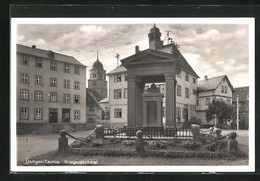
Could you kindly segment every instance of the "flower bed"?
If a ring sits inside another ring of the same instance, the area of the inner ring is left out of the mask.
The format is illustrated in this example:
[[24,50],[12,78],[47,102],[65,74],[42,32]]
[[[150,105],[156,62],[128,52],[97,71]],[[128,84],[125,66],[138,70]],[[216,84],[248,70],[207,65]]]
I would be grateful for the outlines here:
[[[145,152],[141,155],[146,156],[173,157],[184,157],[191,158],[195,157],[202,158],[227,158],[234,157],[228,154],[227,149],[227,144],[228,138],[214,134],[200,134],[200,141],[188,140],[174,139],[164,140],[146,139],[144,143]],[[79,138],[85,142],[75,141],[69,146],[73,149],[69,149],[69,153],[75,154],[90,155],[101,155],[120,156],[124,156],[139,155],[135,151],[135,140],[127,139],[113,138],[97,139],[93,136],[86,138]],[[246,155],[239,150],[235,157],[246,157]]]

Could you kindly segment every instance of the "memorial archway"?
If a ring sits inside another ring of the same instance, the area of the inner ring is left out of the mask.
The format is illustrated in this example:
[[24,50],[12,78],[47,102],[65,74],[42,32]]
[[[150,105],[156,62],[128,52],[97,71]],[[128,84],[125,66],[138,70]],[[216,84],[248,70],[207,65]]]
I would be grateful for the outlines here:
[[180,73],[180,66],[178,62],[178,57],[172,54],[162,52],[151,49],[148,49],[141,52],[137,52],[137,53],[125,59],[121,60],[122,64],[127,70],[128,93],[127,110],[128,108],[127,124],[128,128],[141,127],[145,127],[143,119],[143,101],[142,94],[144,93],[144,89],[145,83],[150,83],[165,82],[165,92],[166,90],[165,99],[165,106],[166,112],[165,117],[166,121],[165,126],[168,127],[175,127],[176,123],[176,83],[175,76]]

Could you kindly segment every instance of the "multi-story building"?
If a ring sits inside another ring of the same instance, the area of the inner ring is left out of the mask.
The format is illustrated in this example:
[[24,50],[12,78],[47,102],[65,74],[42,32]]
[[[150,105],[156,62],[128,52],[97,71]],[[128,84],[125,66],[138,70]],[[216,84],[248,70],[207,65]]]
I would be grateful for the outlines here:
[[221,76],[209,78],[205,75],[204,80],[200,80],[198,84],[198,89],[197,110],[197,118],[201,119],[201,124],[204,125],[212,125],[214,124],[214,120],[212,120],[208,122],[205,117],[206,111],[208,108],[208,106],[213,99],[223,101],[231,106],[232,102],[232,94],[234,91],[233,87],[230,82],[226,74]]
[[249,125],[249,87],[247,86],[245,87],[240,87],[234,88],[234,92],[232,96],[232,104],[234,108],[234,112],[235,114],[233,116],[233,120],[236,124],[237,114],[236,116],[237,108],[236,110],[237,104],[237,95],[238,97],[239,117],[239,121],[240,123],[239,128],[242,129],[248,129]]
[[[161,33],[158,28],[154,26],[150,31],[148,35],[150,37],[158,37],[152,40],[149,37],[149,49],[155,50],[158,52],[162,52],[171,55],[175,54],[178,58],[180,73],[174,78],[177,82],[176,91],[176,119],[177,125],[181,126],[183,123],[188,121],[192,116],[196,116],[196,105],[197,93],[196,93],[198,82],[199,77],[192,68],[187,61],[182,55],[178,49],[176,44],[172,42],[170,44],[164,45],[160,38]],[[109,77],[109,96],[110,112],[110,116],[111,122],[127,123],[127,71],[124,66],[120,65],[106,75],[110,76]],[[157,83],[157,87],[159,87],[162,93],[165,95],[165,83],[163,82],[161,83]],[[138,46],[136,46],[136,54],[141,52]],[[163,108],[165,104],[165,97],[163,103]],[[162,61],[164,60],[158,59],[157,61]],[[150,85],[146,84],[146,88]]]
[[69,123],[67,122],[75,123],[86,123],[86,66],[81,63],[77,60],[74,57],[46,50],[36,48],[36,46],[29,47],[27,46],[17,44],[17,123]]

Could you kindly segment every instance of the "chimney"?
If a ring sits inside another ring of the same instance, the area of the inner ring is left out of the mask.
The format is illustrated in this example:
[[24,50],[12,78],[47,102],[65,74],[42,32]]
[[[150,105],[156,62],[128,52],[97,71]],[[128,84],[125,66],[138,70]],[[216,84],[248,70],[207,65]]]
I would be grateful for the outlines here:
[[205,80],[208,80],[208,76],[206,74],[204,77]]
[[135,54],[139,53],[139,51],[140,53],[139,46],[135,46]]
[[32,45],[32,48],[35,49],[37,47],[34,45]]

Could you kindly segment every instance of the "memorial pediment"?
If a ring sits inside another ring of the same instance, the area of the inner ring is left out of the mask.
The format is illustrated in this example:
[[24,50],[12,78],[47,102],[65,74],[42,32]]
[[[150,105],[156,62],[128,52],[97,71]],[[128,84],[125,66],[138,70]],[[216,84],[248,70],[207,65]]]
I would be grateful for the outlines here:
[[123,66],[127,67],[129,65],[138,65],[143,64],[162,63],[160,64],[175,62],[177,61],[177,57],[171,54],[158,51],[150,49],[148,49],[146,50],[131,56],[122,60],[121,61],[123,65]]

